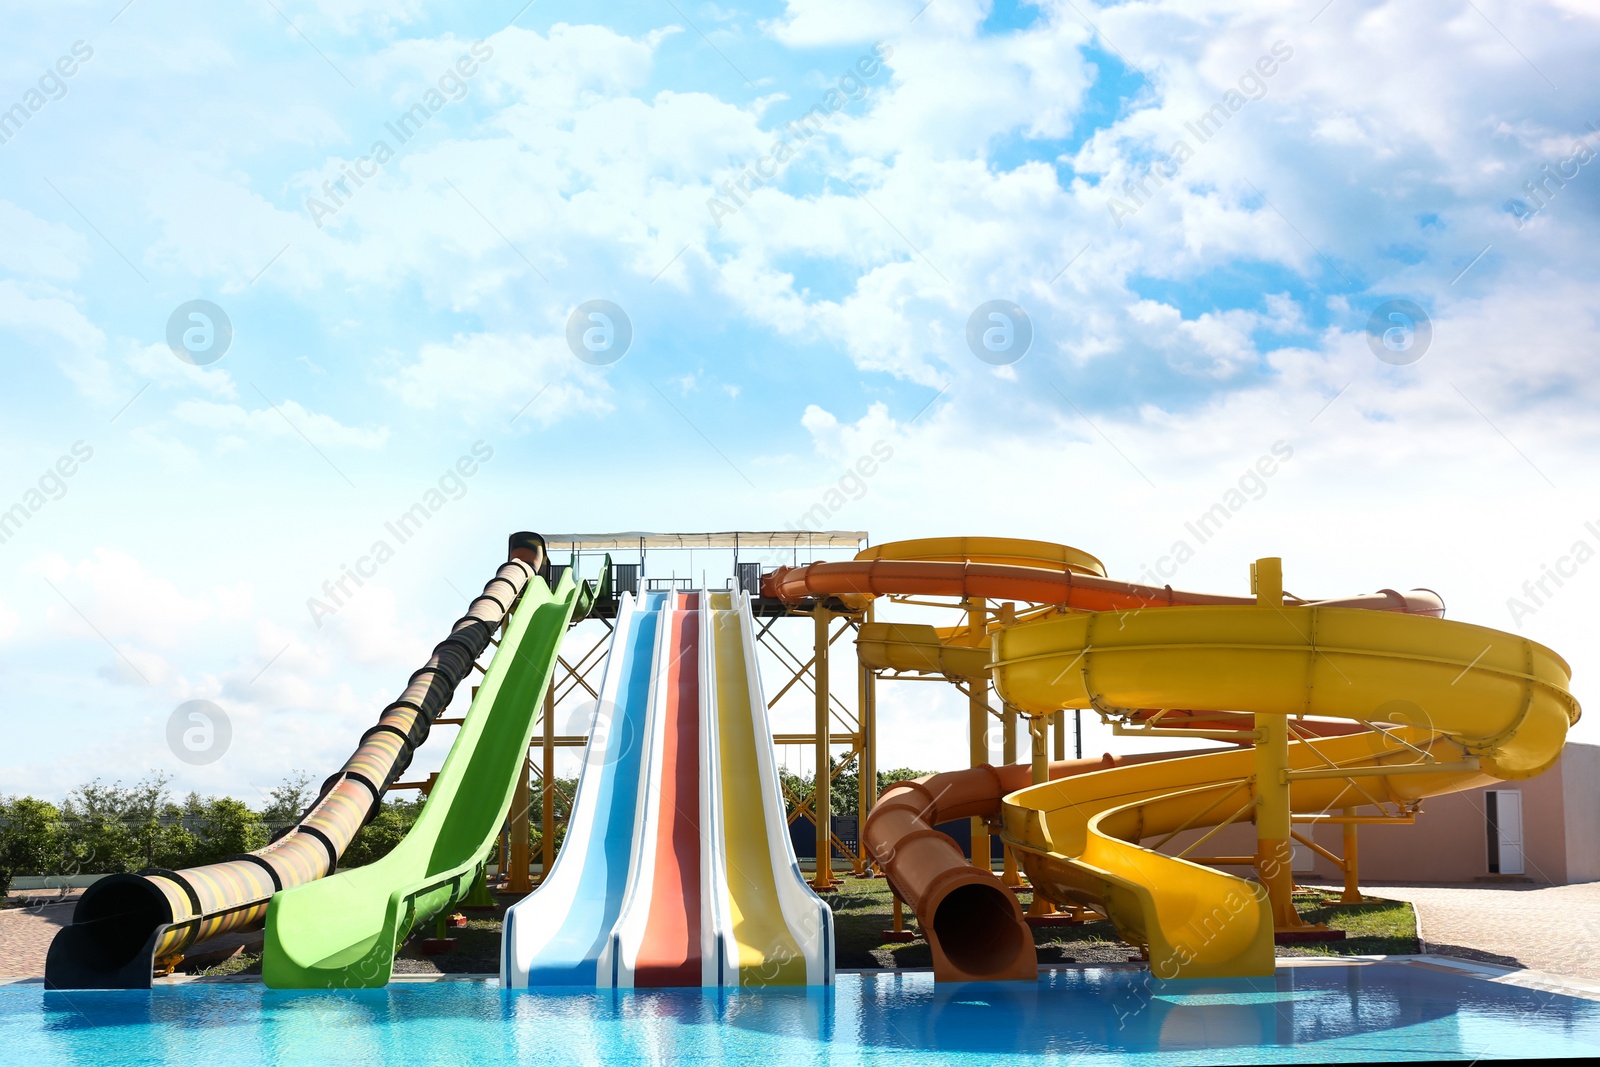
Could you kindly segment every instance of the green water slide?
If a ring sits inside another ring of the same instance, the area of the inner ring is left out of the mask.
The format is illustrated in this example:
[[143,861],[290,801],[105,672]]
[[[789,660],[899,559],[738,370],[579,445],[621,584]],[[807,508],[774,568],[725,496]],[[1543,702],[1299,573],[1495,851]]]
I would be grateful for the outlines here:
[[395,951],[411,930],[463,899],[479,876],[507,815],[563,638],[581,593],[568,571],[552,594],[544,580],[529,580],[417,822],[394,851],[374,863],[276,893],[268,906],[263,963],[263,981],[273,988],[355,988],[384,986],[390,978]]

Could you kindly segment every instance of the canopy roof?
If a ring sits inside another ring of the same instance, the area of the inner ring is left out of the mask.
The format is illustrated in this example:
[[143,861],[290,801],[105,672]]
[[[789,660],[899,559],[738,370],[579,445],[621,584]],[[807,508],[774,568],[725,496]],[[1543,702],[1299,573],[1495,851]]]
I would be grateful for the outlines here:
[[611,533],[544,534],[546,542],[550,549],[633,551],[644,549],[709,549],[824,548],[858,550],[868,538],[867,531],[809,530],[745,531],[686,533],[665,533],[634,531]]

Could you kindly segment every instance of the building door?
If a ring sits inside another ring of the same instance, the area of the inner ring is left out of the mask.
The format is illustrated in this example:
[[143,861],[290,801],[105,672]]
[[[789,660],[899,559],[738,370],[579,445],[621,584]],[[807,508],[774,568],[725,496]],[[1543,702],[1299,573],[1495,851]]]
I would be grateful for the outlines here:
[[1485,805],[1487,826],[1488,868],[1491,874],[1524,874],[1522,810],[1520,790],[1491,790],[1485,792]]

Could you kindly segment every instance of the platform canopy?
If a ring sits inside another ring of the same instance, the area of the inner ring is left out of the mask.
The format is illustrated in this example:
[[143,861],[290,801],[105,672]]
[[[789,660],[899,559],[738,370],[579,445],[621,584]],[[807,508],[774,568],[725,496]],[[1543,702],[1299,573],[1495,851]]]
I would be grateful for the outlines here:
[[869,539],[866,531],[810,530],[786,531],[743,531],[688,533],[668,533],[635,531],[607,533],[544,534],[546,543],[551,549],[633,551],[644,549],[843,549],[856,550]]

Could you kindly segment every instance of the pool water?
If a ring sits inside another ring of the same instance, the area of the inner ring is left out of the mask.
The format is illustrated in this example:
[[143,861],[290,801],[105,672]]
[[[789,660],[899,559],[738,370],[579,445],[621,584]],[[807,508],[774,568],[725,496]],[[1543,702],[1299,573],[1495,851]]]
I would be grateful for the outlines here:
[[1044,975],[1039,982],[935,986],[931,974],[840,975],[834,990],[725,993],[678,990],[641,992],[501,991],[494,982],[402,983],[380,990],[278,993],[253,984],[185,984],[143,992],[46,992],[37,984],[0,986],[0,1063],[21,1065],[186,1063],[206,1067],[248,1067],[259,1064],[609,1064],[750,1061],[765,1065],[830,1063],[993,1064],[998,1057],[1114,1064],[1226,1064],[1382,1060],[1600,1056],[1600,1003],[1492,982],[1411,963],[1289,966],[1267,979],[1159,982],[1140,969],[1063,970]]

